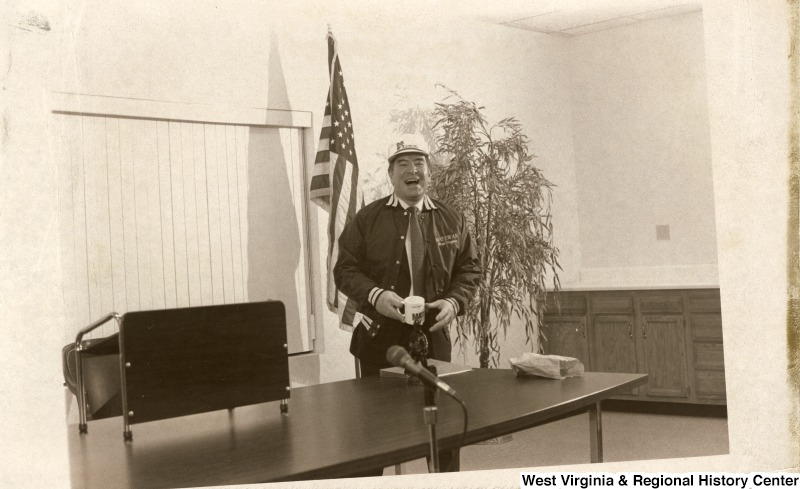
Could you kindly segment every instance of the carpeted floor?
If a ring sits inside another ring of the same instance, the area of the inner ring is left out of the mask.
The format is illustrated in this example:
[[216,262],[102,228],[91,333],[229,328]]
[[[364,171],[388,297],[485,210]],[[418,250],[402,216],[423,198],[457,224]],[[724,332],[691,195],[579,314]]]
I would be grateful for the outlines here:
[[[727,420],[722,418],[633,413],[604,411],[602,417],[604,462],[671,458],[728,454],[728,437]],[[467,446],[461,450],[461,471],[577,464],[590,462],[589,433],[589,414],[582,414],[513,434],[512,440],[505,443]],[[425,458],[402,464],[402,474],[428,473]],[[383,474],[394,475],[394,468],[387,468]]]

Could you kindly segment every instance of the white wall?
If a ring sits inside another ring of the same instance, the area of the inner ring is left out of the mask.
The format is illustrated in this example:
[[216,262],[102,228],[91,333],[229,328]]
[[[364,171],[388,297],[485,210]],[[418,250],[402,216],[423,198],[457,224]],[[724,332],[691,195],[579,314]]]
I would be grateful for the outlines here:
[[[56,487],[68,480],[60,358],[63,310],[56,199],[58,175],[48,142],[46,92],[50,89],[178,101],[247,106],[312,110],[318,123],[327,86],[324,34],[330,21],[337,35],[363,164],[377,164],[370,155],[385,151],[392,98],[397,87],[407,89],[411,103],[427,104],[439,96],[431,84],[440,81],[487,106],[493,118],[516,113],[527,126],[544,170],[563,188],[578,174],[569,161],[580,156],[570,148],[570,120],[561,110],[570,98],[562,82],[564,43],[534,34],[498,27],[466,24],[434,6],[400,3],[373,10],[361,3],[304,3],[296,7],[244,1],[226,9],[216,2],[193,2],[185,12],[177,4],[134,6],[122,3],[32,0],[4,6],[3,19],[18,19],[29,9],[49,19],[50,30],[17,28],[8,21],[0,26],[3,120],[0,148],[0,234],[0,313],[4,344],[13,346],[13,354],[3,356],[0,383],[0,410],[5,450],[0,485]],[[788,451],[792,410],[786,355],[787,318],[785,312],[786,269],[787,135],[788,51],[787,2],[707,1],[703,16],[714,200],[725,337],[731,457],[605,465],[603,470],[764,470],[797,467],[797,453]],[[352,376],[352,358],[345,352],[350,335],[338,332],[329,315],[325,319],[325,354],[319,359],[323,381]],[[457,486],[518,485],[518,470],[448,476],[448,482]],[[571,189],[568,205],[553,211],[569,216],[578,206],[578,191]],[[577,222],[564,227],[565,241],[573,242],[579,235]],[[521,61],[527,57],[540,59],[534,66]],[[536,119],[538,112],[553,116],[549,119]],[[572,256],[581,256],[581,249],[569,249]],[[759,355],[752,349],[757,334]],[[411,488],[418,479],[403,480]],[[572,466],[569,470],[597,469]],[[759,401],[768,392],[769,402]]]
[[[716,265],[717,255],[705,64],[703,17],[701,11],[580,36],[569,41],[571,70],[568,82],[571,88],[577,191],[579,198],[578,220],[580,224],[580,286],[697,286],[717,284]],[[670,241],[656,240],[656,225],[670,225]]]

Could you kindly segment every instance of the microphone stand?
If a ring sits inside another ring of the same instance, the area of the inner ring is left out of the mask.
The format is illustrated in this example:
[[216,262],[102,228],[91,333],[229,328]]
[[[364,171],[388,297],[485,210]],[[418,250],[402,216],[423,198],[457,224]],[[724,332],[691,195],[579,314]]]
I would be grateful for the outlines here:
[[[424,318],[424,314],[415,315],[413,324],[411,325],[412,329],[410,336],[409,349],[409,353],[413,360],[417,362],[424,367],[428,368],[427,358],[429,350],[428,346],[428,342],[422,329]],[[408,385],[421,385],[422,381],[416,376],[406,372],[409,376],[407,381]]]
[[[436,403],[439,390],[425,383],[424,390],[425,404],[423,410],[423,415],[425,423],[428,427],[429,433],[429,446],[430,450],[429,469],[430,473],[440,473],[439,456],[436,433],[436,426],[438,415],[438,409]],[[425,367],[435,375],[437,374],[435,365]]]
[[[430,451],[429,462],[429,473],[440,473],[440,468],[436,432],[436,426],[438,415],[438,409],[436,404],[438,395],[438,389],[423,382],[414,375],[409,375],[408,381],[409,385],[424,384],[424,398],[423,417],[429,432],[429,445]],[[412,336],[409,346],[410,356],[424,368],[436,376],[438,371],[434,365],[428,365],[426,360],[428,355],[428,342],[422,330],[424,319],[424,312],[414,316]]]

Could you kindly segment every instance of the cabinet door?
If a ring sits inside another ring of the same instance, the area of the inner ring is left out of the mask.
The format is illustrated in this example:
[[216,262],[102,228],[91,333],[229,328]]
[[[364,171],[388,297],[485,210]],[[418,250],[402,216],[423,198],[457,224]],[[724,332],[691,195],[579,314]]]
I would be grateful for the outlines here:
[[693,351],[693,374],[695,389],[695,395],[697,399],[716,403],[724,402],[726,398],[725,388],[724,359],[722,337],[722,325],[721,316],[718,312],[704,313],[706,312],[695,313],[690,317]]
[[[635,373],[639,371],[638,367],[632,315],[594,315],[592,323],[593,361],[593,371],[604,372]],[[637,395],[639,389],[633,389],[632,394]]]
[[579,359],[584,365],[587,370],[589,370],[589,361],[588,344],[586,336],[586,320],[584,316],[557,316],[545,315],[543,331],[546,340],[543,345],[543,350],[545,354],[549,354],[560,355]]
[[683,316],[671,315],[643,315],[641,323],[641,335],[642,355],[645,371],[649,376],[646,392],[647,397],[664,397],[689,398],[686,359],[686,341]]

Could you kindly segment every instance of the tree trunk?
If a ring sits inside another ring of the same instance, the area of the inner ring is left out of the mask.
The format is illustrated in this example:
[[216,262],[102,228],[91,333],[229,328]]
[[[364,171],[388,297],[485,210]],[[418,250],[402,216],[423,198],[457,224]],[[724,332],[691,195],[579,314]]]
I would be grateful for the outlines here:
[[482,331],[480,339],[479,358],[480,368],[488,368],[489,362],[490,353],[488,331]]
[[488,304],[488,300],[482,299],[480,318],[481,323],[480,330],[479,358],[480,368],[488,368],[491,351],[489,341],[490,343],[490,305]]

